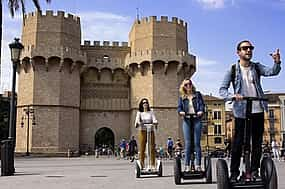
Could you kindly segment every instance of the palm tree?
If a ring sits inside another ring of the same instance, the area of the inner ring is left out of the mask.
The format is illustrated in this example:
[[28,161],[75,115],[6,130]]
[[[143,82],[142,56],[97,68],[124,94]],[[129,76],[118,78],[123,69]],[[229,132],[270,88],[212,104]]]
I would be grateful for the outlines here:
[[[24,0],[7,0],[8,6],[9,7],[11,16],[14,17],[15,12],[21,7],[23,19],[23,23],[24,21],[25,9],[25,5]],[[2,41],[2,26],[3,22],[2,21],[3,11],[2,0],[0,0],[0,82],[1,80],[1,59]],[[32,0],[33,3],[38,11],[40,11],[41,10],[40,5],[38,0]],[[49,3],[52,1],[50,0],[46,0],[47,3]]]

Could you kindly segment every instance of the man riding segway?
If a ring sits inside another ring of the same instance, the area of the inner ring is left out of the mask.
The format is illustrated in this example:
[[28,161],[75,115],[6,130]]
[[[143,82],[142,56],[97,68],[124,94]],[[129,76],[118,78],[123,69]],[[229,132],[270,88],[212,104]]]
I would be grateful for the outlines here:
[[[279,49],[271,55],[274,61],[274,66],[270,68],[261,64],[250,61],[252,57],[254,47],[249,40],[244,40],[237,44],[237,53],[240,58],[237,63],[232,65],[230,70],[226,74],[219,91],[220,95],[227,100],[234,100],[233,105],[233,112],[235,119],[235,134],[233,138],[230,169],[231,175],[229,179],[229,183],[235,183],[239,181],[240,171],[239,169],[243,146],[245,153],[251,153],[251,157],[247,163],[251,164],[245,166],[249,168],[245,173],[245,177],[246,181],[254,181],[260,177],[259,171],[262,152],[262,140],[264,128],[264,111],[267,111],[267,103],[263,97],[264,96],[260,81],[260,76],[270,76],[277,75],[281,69],[280,63],[281,64]],[[220,171],[226,167],[226,163],[221,160],[217,162],[217,172],[218,188],[227,188],[228,186],[224,187],[225,183],[223,182],[227,174],[226,170],[223,174]],[[231,82],[234,90],[234,95],[231,96],[228,90]],[[251,138],[250,142],[245,142],[245,135]],[[252,132],[248,132],[249,128]],[[245,154],[245,156],[249,154]]]

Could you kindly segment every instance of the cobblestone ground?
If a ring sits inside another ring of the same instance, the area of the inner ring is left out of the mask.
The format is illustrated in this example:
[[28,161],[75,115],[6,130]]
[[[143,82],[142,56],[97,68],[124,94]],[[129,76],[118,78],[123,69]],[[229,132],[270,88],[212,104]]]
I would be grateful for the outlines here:
[[[187,188],[212,189],[216,188],[215,164],[216,160],[215,158],[213,162],[213,178],[214,184],[203,184],[204,180],[184,181],[182,185],[177,186],[174,184],[173,171],[173,161],[169,160],[163,160],[163,177],[147,176],[137,179],[135,177],[135,164],[130,162],[127,160],[119,160],[112,158],[94,158],[94,156],[83,156],[85,157],[66,159],[68,158],[17,158],[15,163],[16,171],[15,176],[4,177],[0,177],[0,187],[4,189],[29,189],[33,188],[48,189],[97,189],[128,189],[126,188],[134,189],[153,188],[157,189],[180,188]],[[278,173],[279,187],[280,189],[285,188],[285,162],[275,161]]]

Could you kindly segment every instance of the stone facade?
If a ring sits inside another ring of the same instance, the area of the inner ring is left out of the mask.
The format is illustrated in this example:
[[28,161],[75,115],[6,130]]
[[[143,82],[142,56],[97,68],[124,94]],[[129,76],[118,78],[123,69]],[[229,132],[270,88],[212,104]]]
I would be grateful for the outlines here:
[[[118,144],[121,138],[128,138],[132,135],[136,135],[134,124],[135,115],[138,110],[138,104],[141,98],[147,97],[157,117],[159,124],[156,144],[164,146],[169,135],[174,138],[181,137],[180,121],[177,114],[178,87],[184,77],[191,77],[196,69],[196,57],[188,53],[187,23],[174,17],[170,20],[164,16],[159,19],[154,16],[135,21],[129,33],[129,42],[116,42],[85,41],[81,45],[81,33],[80,18],[60,11],[56,14],[52,11],[48,11],[44,14],[40,12],[31,13],[25,16],[25,23],[22,34],[22,42],[25,47],[22,56],[22,61],[18,69],[18,75],[17,133],[16,152],[26,152],[27,141],[29,141],[29,151],[33,153],[65,153],[68,148],[76,151],[83,150],[87,146],[94,149],[96,132],[102,128],[106,128],[114,134],[114,143]],[[30,127],[29,132],[26,127],[20,127],[24,114],[23,109],[27,107],[33,107],[36,125]],[[28,131],[30,139],[26,140]]]

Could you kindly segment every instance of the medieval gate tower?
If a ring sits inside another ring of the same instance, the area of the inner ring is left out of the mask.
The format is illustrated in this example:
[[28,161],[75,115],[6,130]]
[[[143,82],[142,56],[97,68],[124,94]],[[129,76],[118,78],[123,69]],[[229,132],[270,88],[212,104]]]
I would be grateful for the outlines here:
[[[93,148],[101,142],[108,139],[108,145],[118,144],[123,137],[127,139],[132,135],[136,135],[134,124],[135,115],[138,110],[139,101],[144,97],[148,98],[159,122],[156,144],[164,147],[168,136],[175,138],[181,137],[180,121],[177,112],[178,87],[183,78],[192,76],[196,69],[196,57],[188,53],[187,23],[173,16],[170,21],[165,15],[158,19],[154,16],[135,21],[129,34],[129,42],[93,41],[95,42],[85,41],[81,45],[81,29],[79,17],[59,11],[55,15],[52,10],[45,13],[37,12],[26,15],[22,35],[22,42],[25,47],[22,56],[22,60],[18,70],[17,134],[16,152],[25,152],[28,144],[30,153],[53,153],[57,154],[66,153],[68,148],[77,151],[83,151],[89,148]],[[28,131],[26,126],[22,127],[21,122],[25,125],[30,120],[24,119],[26,107],[33,108],[35,123]]]

